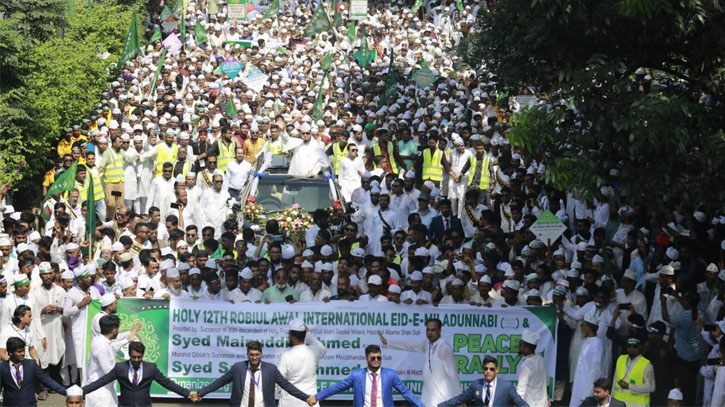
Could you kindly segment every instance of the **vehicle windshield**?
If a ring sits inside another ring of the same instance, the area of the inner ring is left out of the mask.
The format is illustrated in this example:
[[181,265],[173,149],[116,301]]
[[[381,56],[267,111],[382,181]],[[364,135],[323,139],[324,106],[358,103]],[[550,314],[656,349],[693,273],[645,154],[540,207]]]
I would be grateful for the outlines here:
[[325,208],[331,206],[333,202],[332,194],[328,183],[316,183],[293,181],[294,182],[282,181],[277,183],[260,181],[256,195],[256,199],[257,203],[263,206],[266,212],[278,212],[290,207],[294,204],[298,204],[304,209],[308,211],[313,211],[319,208]]

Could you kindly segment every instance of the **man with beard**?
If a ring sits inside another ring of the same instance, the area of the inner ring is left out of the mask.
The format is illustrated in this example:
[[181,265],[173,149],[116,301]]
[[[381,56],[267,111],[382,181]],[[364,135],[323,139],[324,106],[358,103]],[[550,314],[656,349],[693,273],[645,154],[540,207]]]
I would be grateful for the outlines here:
[[[63,365],[62,375],[64,384],[77,384],[84,365],[85,358],[83,349],[84,339],[86,337],[88,305],[92,299],[99,299],[101,296],[98,290],[91,285],[92,279],[87,269],[83,266],[79,266],[73,271],[75,280],[77,284],[67,292],[64,300],[63,311],[63,316],[68,318],[69,328],[66,332],[66,352]],[[70,368],[70,378],[68,376],[67,368]]]
[[587,398],[581,403],[580,407],[626,407],[625,403],[619,400],[612,398],[610,394],[611,390],[611,382],[606,378],[599,378],[594,383],[593,395]]
[[[60,381],[60,363],[65,351],[65,344],[62,319],[63,304],[66,293],[62,288],[54,283],[53,269],[50,263],[44,262],[39,265],[39,273],[42,280],[42,285],[31,292],[30,296],[35,305],[37,317],[42,324],[46,339],[46,347],[41,346],[36,349],[41,362],[40,367],[56,381]],[[43,390],[39,396],[41,400],[47,398],[47,391]]]
[[180,273],[177,268],[171,267],[166,272],[166,286],[155,293],[154,298],[163,298],[167,299],[176,298],[189,298],[189,293],[181,287],[181,278]]
[[295,176],[303,176],[311,178],[317,175],[322,169],[330,167],[330,163],[328,158],[323,149],[317,141],[311,141],[311,127],[308,123],[304,123],[301,128],[301,139],[289,139],[285,140],[285,151],[293,151],[294,153],[289,167],[288,174]]
[[[118,303],[114,294],[106,293],[99,299],[101,310],[94,317],[91,324],[91,339],[92,339],[99,335],[102,335],[102,329],[99,321],[106,315],[116,315]],[[130,331],[119,333],[112,343],[115,351],[117,351],[134,339],[128,339],[136,336],[135,335],[143,326],[142,322],[137,322]]]
[[518,353],[524,357],[518,369],[518,380],[516,388],[518,394],[532,407],[547,407],[550,405],[547,393],[548,373],[546,369],[544,358],[535,352],[537,345],[540,340],[540,335],[527,329],[523,333],[518,345]]
[[275,303],[286,302],[293,303],[299,300],[299,293],[291,287],[287,285],[287,271],[283,268],[277,269],[274,274],[274,278],[275,284],[264,291],[262,296],[261,301],[265,303]]

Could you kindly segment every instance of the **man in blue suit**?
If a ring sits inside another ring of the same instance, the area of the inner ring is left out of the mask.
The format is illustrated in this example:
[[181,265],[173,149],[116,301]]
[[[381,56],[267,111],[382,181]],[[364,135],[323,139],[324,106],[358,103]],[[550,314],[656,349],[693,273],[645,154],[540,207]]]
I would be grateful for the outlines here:
[[454,407],[463,404],[470,406],[503,407],[513,405],[520,407],[529,407],[527,403],[519,396],[514,385],[512,383],[496,378],[499,369],[497,365],[497,359],[490,356],[486,356],[483,362],[484,378],[475,381],[461,394],[445,402],[439,404],[438,407]]
[[451,201],[447,199],[444,199],[439,202],[439,207],[440,215],[433,218],[428,231],[428,239],[435,244],[439,244],[443,242],[444,234],[449,230],[453,230],[458,231],[462,236],[464,233],[460,219],[452,213]]
[[381,367],[382,359],[381,350],[378,345],[368,345],[365,350],[367,368],[356,369],[346,378],[340,382],[319,392],[316,396],[317,401],[321,401],[335,394],[346,390],[352,387],[354,391],[353,406],[358,407],[368,406],[373,407],[394,407],[393,394],[393,388],[397,390],[408,402],[418,407],[424,407],[423,403],[407,388],[393,370]]
[[25,359],[26,342],[22,339],[17,337],[12,337],[7,340],[6,348],[10,359],[0,364],[0,386],[3,390],[4,400],[4,406],[36,406],[35,387],[38,382],[43,384],[59,394],[65,395],[67,390],[52,379],[31,359]]

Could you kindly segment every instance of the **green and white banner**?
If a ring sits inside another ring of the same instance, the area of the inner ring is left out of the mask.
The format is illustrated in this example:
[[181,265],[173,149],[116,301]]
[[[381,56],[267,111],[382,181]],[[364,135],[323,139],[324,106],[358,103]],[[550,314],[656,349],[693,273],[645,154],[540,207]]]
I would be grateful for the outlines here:
[[[138,321],[145,324],[137,336],[146,346],[145,360],[156,364],[172,380],[191,391],[197,390],[221,376],[235,363],[246,359],[246,343],[255,339],[264,343],[263,360],[276,364],[281,354],[289,348],[287,336],[289,320],[302,318],[313,334],[327,347],[327,354],[318,366],[318,388],[325,388],[345,378],[354,369],[365,366],[364,349],[369,344],[380,344],[378,330],[389,340],[417,342],[426,340],[424,323],[429,318],[439,318],[443,323],[442,336],[453,348],[460,378],[464,388],[472,381],[483,376],[482,360],[486,355],[498,358],[501,377],[515,382],[522,356],[517,353],[522,332],[527,328],[542,335],[537,350],[545,359],[551,386],[555,370],[556,352],[555,338],[557,318],[553,307],[515,307],[494,309],[459,305],[421,306],[371,302],[334,301],[329,303],[236,304],[186,299],[155,300],[119,299],[118,314],[122,322],[121,331],[128,330]],[[383,349],[383,366],[394,369],[409,388],[420,396],[422,389],[422,373],[425,357],[404,351]],[[151,390],[153,397],[177,397],[155,383]],[[92,301],[89,310],[88,349],[90,345],[90,322],[99,309],[98,301]],[[231,392],[230,385],[206,397],[227,399]],[[118,362],[127,358],[125,347],[117,355]],[[337,399],[352,399],[352,393],[338,395]]]

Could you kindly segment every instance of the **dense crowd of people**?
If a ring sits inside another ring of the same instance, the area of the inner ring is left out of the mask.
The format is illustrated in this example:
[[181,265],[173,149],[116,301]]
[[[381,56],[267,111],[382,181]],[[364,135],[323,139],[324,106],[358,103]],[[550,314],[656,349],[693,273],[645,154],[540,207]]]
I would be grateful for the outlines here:
[[[99,322],[103,315],[115,313],[118,298],[188,298],[235,303],[377,301],[413,305],[459,304],[470,307],[548,306],[556,308],[558,319],[556,372],[548,372],[536,352],[537,336],[529,333],[519,345],[528,362],[515,389],[523,405],[547,407],[549,402],[562,405],[686,405],[725,406],[724,296],[725,290],[725,215],[680,200],[676,191],[661,202],[630,202],[619,187],[619,169],[612,167],[608,181],[591,196],[552,188],[546,182],[546,157],[525,157],[507,138],[520,104],[497,88],[489,73],[474,70],[455,54],[460,41],[475,30],[475,18],[494,9],[493,2],[427,2],[413,12],[414,3],[371,3],[367,18],[351,26],[345,1],[340,3],[341,22],[335,29],[303,37],[317,4],[282,3],[279,13],[263,19],[263,10],[249,10],[246,20],[227,19],[227,5],[190,2],[184,13],[186,32],[183,49],[168,54],[160,40],[150,42],[142,54],[126,62],[96,108],[64,132],[57,146],[57,160],[43,180],[44,194],[65,171],[75,169],[75,187],[49,197],[40,208],[19,211],[7,199],[9,185],[0,190],[2,218],[0,241],[0,360],[9,361],[8,338],[22,338],[29,357],[64,386],[102,378],[112,367],[97,354],[84,358],[88,303],[99,299],[103,311],[93,321],[92,336],[106,338],[109,355],[134,339],[141,326],[113,337],[114,321]],[[341,193],[342,215],[332,217],[328,208],[307,208],[314,222],[300,241],[284,235],[277,220],[254,224],[234,209],[246,185],[260,177],[276,154],[289,158],[289,174],[301,177],[333,177]],[[567,229],[554,241],[539,241],[530,229],[538,217],[550,211]],[[426,402],[436,406],[461,393],[459,382]],[[244,67],[233,79],[220,68],[233,55]],[[576,127],[581,119],[574,108],[568,110],[561,128]],[[161,24],[158,14],[146,20],[147,39]],[[384,99],[392,69],[398,73],[393,95]],[[364,43],[375,56],[370,62],[355,55]],[[546,376],[555,376],[553,399],[545,395]],[[436,80],[428,86],[415,74],[430,70]],[[260,72],[268,77],[260,88],[247,79]],[[95,212],[95,229],[87,233],[88,208]],[[440,337],[440,322],[428,345],[433,348]],[[102,405],[115,389],[90,404]],[[315,113],[318,94],[323,111]],[[634,81],[652,81],[637,74]],[[334,5],[326,12],[333,20]]]

